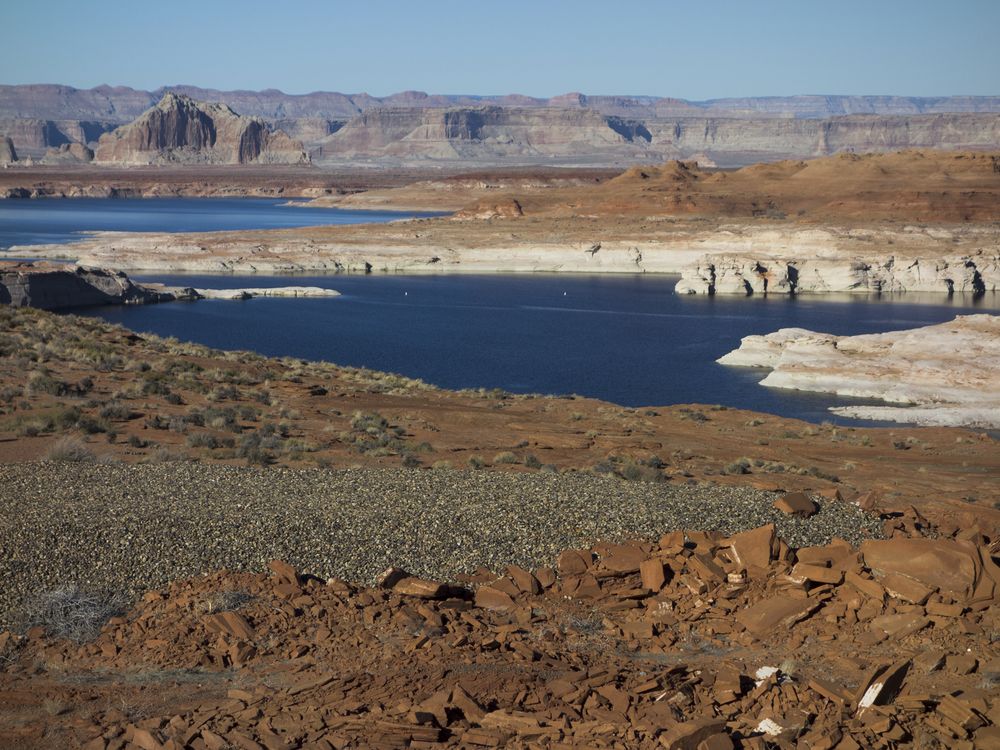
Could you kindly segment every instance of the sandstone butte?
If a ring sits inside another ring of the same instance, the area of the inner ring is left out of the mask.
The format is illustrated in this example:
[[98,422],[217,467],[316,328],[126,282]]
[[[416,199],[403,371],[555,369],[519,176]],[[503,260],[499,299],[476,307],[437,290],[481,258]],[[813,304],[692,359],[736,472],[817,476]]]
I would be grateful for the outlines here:
[[927,747],[988,749],[1000,745],[1000,650],[995,639],[1000,591],[998,545],[973,528],[943,537],[917,513],[886,517],[886,539],[790,549],[770,525],[733,535],[676,531],[659,538],[564,551],[551,567],[474,572],[449,583],[421,579],[393,567],[372,588],[313,576],[275,559],[266,573],[216,572],[148,591],[128,612],[110,619],[93,640],[73,641],[34,627],[23,635],[0,632],[1,742],[10,747],[158,748],[266,748],[601,747],[711,749]]
[[739,348],[717,360],[724,365],[767,368],[772,370],[760,383],[768,387],[835,393],[839,395],[879,399],[899,406],[856,406],[834,407],[834,413],[866,419],[902,421],[936,425],[965,425],[992,428],[1000,426],[1000,316],[983,314],[956,317],[953,321],[932,326],[878,334],[838,336],[791,328],[765,335],[744,337]]
[[941,293],[993,291],[1000,285],[997,219],[1000,202],[1000,156],[984,153],[902,152],[877,155],[842,155],[813,160],[756,165],[731,172],[707,170],[686,162],[630,169],[609,180],[596,175],[589,183],[571,175],[562,179],[507,175],[500,179],[454,178],[323,199],[324,203],[359,208],[427,208],[456,211],[453,216],[382,224],[200,234],[95,234],[74,244],[32,247],[31,252],[42,257],[73,257],[88,265],[126,269],[258,272],[311,271],[493,271],[652,272],[682,274],[677,290],[683,293],[872,293],[914,291]]
[[197,163],[243,164],[254,163],[296,164],[308,162],[308,157],[300,142],[293,141],[281,130],[271,131],[260,118],[239,116],[225,105],[195,101],[186,96],[167,92],[158,103],[141,114],[136,120],[101,136],[93,157],[96,162],[118,164]]

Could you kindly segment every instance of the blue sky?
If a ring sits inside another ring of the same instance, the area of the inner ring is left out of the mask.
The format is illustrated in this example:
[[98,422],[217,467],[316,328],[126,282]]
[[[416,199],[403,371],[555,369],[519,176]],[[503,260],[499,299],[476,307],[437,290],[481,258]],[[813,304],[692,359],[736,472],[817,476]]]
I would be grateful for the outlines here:
[[2,13],[5,29],[0,47],[0,83],[62,83],[84,88],[104,83],[148,89],[180,83],[224,89],[278,88],[294,94],[322,90],[383,95],[409,89],[446,93],[554,95],[571,91],[595,94],[642,94],[692,99],[816,93],[921,95],[1000,94],[1000,0],[839,0],[714,0],[617,2],[613,0],[464,2],[365,0],[342,1],[176,0],[166,3],[97,0],[88,4],[58,0],[7,0]]

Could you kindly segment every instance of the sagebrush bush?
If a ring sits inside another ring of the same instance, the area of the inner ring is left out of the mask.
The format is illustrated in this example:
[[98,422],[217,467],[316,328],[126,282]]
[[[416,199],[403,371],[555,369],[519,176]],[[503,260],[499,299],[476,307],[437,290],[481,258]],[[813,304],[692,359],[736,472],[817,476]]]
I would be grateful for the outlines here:
[[65,462],[92,462],[96,460],[96,456],[87,445],[77,438],[69,436],[65,436],[58,439],[49,449],[44,456],[45,460]]
[[42,627],[48,635],[58,638],[66,638],[79,642],[89,641],[97,637],[102,626],[110,619],[125,612],[125,600],[123,596],[109,591],[87,590],[75,585],[67,585],[43,592],[27,603],[22,612],[22,628]]

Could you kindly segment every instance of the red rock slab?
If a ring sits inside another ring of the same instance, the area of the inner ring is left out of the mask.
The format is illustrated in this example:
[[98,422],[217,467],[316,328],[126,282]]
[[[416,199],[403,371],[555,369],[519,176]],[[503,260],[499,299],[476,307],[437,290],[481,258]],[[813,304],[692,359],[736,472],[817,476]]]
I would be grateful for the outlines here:
[[268,565],[278,583],[299,584],[301,583],[299,575],[296,569],[288,563],[280,560],[272,560]]
[[952,540],[898,537],[886,540],[865,540],[860,549],[865,565],[880,577],[895,574],[908,577],[928,587],[942,591],[961,601],[969,600],[975,590],[977,581],[977,559],[964,544]]
[[602,564],[606,569],[620,573],[631,573],[638,572],[642,563],[647,559],[648,553],[639,545],[612,545],[607,549],[607,553],[601,560]]
[[718,719],[705,718],[703,719],[696,719],[680,723],[672,727],[666,732],[660,735],[659,740],[660,744],[668,750],[697,750],[700,743],[707,740],[715,735],[722,733],[725,729],[725,722]]
[[591,564],[592,556],[589,551],[571,550],[565,550],[558,556],[556,568],[561,576],[570,575],[578,575],[587,572]]
[[486,609],[495,610],[500,610],[513,609],[516,605],[510,595],[504,592],[490,586],[481,586],[476,590],[475,599],[476,606]]
[[203,621],[206,628],[211,632],[228,634],[240,640],[253,640],[256,635],[255,631],[243,616],[236,612],[225,612],[204,616]]
[[660,560],[656,558],[652,558],[643,561],[640,565],[639,570],[643,586],[653,592],[657,592],[662,588],[666,581],[666,569],[664,563]]
[[903,575],[891,573],[881,578],[881,584],[890,596],[914,604],[924,605],[935,590],[918,581]]
[[858,712],[861,713],[872,706],[886,705],[892,701],[900,691],[911,664],[911,660],[904,660],[888,666],[884,665],[873,668],[866,677],[862,680],[854,697]]
[[801,517],[809,517],[818,512],[818,507],[816,503],[804,493],[800,492],[794,492],[786,494],[774,501],[773,507],[786,514]]
[[448,587],[443,583],[432,581],[411,576],[398,580],[393,584],[392,589],[395,592],[406,596],[410,596],[428,599],[440,599],[445,597],[448,593]]
[[772,632],[779,627],[788,627],[812,614],[821,604],[813,599],[801,599],[782,595],[778,595],[760,601],[736,613],[736,620],[754,635],[760,637]]
[[843,575],[841,571],[818,565],[799,562],[792,569],[789,575],[792,579],[797,581],[838,585],[842,582]]
[[515,584],[519,591],[527,594],[536,595],[540,594],[542,590],[542,586],[538,579],[530,572],[520,567],[511,565],[507,569],[507,574]]
[[734,564],[741,568],[752,568],[767,569],[774,557],[776,542],[775,528],[773,524],[763,526],[737,534],[729,538],[727,544],[732,553]]

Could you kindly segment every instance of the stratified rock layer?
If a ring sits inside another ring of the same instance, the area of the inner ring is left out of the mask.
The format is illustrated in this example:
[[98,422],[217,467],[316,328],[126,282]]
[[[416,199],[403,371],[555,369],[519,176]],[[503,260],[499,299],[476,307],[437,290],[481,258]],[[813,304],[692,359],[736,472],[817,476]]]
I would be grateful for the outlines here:
[[0,265],[0,304],[47,309],[54,309],[105,304],[138,304],[174,300],[176,296],[133,283],[125,273],[105,269],[56,265],[50,264],[4,263]]
[[6,136],[0,136],[0,164],[9,164],[17,161],[17,154],[12,139]]
[[97,162],[126,164],[179,163],[220,163],[237,164],[260,163],[290,164],[305,163],[308,159],[301,144],[279,131],[271,132],[263,119],[239,116],[225,105],[197,102],[185,96],[167,93],[157,105],[149,109],[133,122],[101,137],[95,155]]

